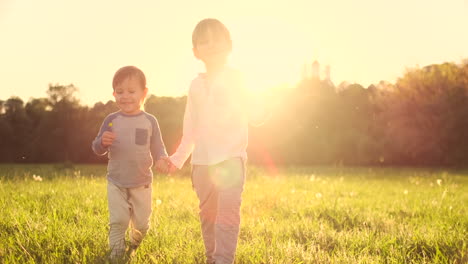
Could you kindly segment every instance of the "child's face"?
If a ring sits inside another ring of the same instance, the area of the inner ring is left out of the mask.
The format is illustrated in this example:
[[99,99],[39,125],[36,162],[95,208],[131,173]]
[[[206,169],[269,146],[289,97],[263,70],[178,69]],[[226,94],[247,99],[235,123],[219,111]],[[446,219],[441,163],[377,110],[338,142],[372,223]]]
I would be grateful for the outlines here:
[[137,78],[130,77],[126,79],[121,83],[115,87],[113,94],[115,98],[117,105],[122,112],[129,115],[135,115],[141,112],[141,106],[143,103],[146,96],[148,90],[146,87],[142,87],[140,83]]
[[225,63],[229,54],[231,50],[231,45],[230,41],[224,38],[215,36],[212,30],[207,30],[198,40],[193,50],[195,57],[201,60],[206,64],[211,64],[216,65]]

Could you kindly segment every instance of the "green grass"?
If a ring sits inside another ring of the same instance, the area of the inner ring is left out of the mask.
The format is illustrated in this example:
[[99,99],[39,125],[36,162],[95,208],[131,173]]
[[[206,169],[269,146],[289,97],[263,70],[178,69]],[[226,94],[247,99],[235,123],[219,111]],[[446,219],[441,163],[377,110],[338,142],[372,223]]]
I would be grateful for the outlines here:
[[[283,169],[273,175],[264,170],[250,166],[243,196],[241,230],[237,254],[236,263],[468,263],[468,218],[467,214],[468,194],[468,172],[424,169],[357,168],[293,168]],[[72,168],[50,165],[0,165],[0,263],[105,263],[108,255],[108,218],[106,192],[105,166],[77,166]],[[153,185],[153,212],[150,230],[132,263],[204,263],[204,252],[198,220],[197,198],[191,187],[189,170],[170,176],[156,175]],[[40,175],[43,181],[35,181],[32,175]]]

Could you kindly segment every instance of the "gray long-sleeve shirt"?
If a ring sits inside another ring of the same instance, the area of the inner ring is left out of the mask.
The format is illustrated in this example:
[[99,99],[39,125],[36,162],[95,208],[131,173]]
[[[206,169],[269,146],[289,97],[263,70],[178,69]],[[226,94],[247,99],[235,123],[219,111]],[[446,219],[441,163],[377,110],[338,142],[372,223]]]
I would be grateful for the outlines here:
[[[167,154],[161,135],[157,120],[154,116],[143,111],[139,114],[135,115],[127,115],[119,111],[111,114],[106,117],[95,140],[92,143],[92,149],[98,155],[103,155],[107,153],[109,157],[107,178],[111,182],[119,187],[130,188],[146,185],[151,183],[153,177],[151,168],[154,162]],[[103,147],[101,143],[102,134],[106,131],[113,131],[117,136],[110,147]]]

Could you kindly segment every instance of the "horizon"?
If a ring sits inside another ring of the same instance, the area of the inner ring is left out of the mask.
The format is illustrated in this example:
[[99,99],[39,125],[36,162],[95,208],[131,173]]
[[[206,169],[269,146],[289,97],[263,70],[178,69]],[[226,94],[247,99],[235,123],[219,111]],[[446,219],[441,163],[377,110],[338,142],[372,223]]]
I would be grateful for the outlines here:
[[331,79],[336,87],[342,82],[357,83],[365,87],[383,80],[393,83],[409,69],[448,62],[459,64],[468,57],[468,35],[463,33],[468,22],[468,0],[454,0],[445,2],[423,1],[380,3],[369,0],[362,0],[351,3],[338,1],[292,1],[287,4],[281,3],[239,1],[235,3],[202,1],[194,3],[183,3],[186,8],[180,9],[181,2],[161,3],[146,1],[130,4],[124,1],[114,1],[66,3],[56,0],[46,0],[38,3],[31,0],[23,1],[6,0],[0,3],[0,27],[3,34],[0,69],[2,76],[0,80],[0,99],[5,100],[16,95],[26,102],[31,98],[45,97],[49,84],[74,85],[80,90],[76,95],[81,104],[91,106],[98,102],[113,100],[111,82],[114,72],[123,65],[134,65],[142,69],[147,76],[150,95],[175,97],[185,95],[191,80],[203,69],[202,64],[193,57],[191,49],[191,33],[196,23],[203,18],[212,17],[220,19],[230,29],[233,40],[232,66],[241,70],[254,89],[265,90],[275,87],[293,87],[300,81],[304,65],[317,61],[324,67],[328,64],[331,68]]

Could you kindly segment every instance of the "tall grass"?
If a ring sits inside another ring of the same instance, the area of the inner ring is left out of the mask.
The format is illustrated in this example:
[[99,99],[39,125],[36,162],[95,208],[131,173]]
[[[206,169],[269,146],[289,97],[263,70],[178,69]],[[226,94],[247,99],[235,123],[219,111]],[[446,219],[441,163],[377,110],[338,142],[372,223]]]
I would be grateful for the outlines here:
[[[468,263],[468,218],[467,214],[468,194],[468,172],[420,169],[364,168],[284,168],[273,174],[265,170],[250,166],[243,196],[241,232],[235,263]],[[0,263],[106,263],[109,252],[107,242],[108,226],[105,169],[102,165],[66,167],[55,165],[0,165]],[[150,231],[131,263],[204,263],[204,250],[199,226],[197,198],[192,190],[188,169],[172,176],[155,175],[153,186],[153,212]]]

